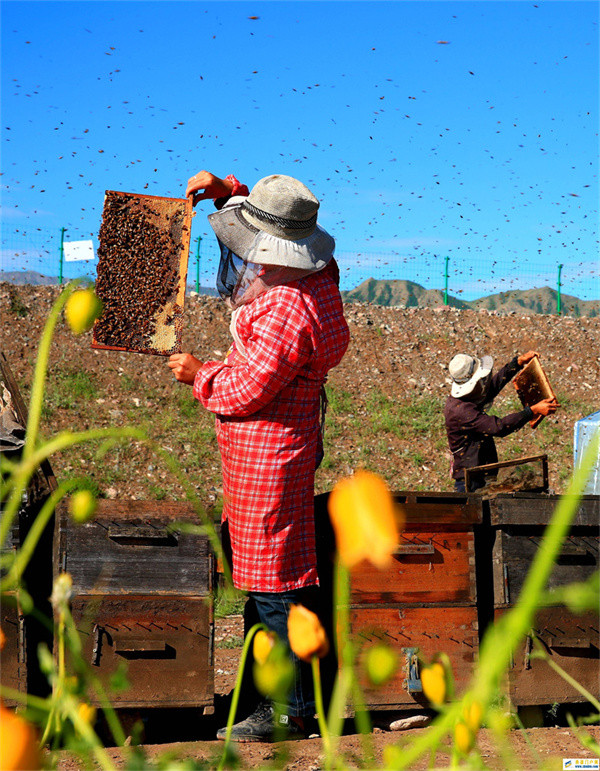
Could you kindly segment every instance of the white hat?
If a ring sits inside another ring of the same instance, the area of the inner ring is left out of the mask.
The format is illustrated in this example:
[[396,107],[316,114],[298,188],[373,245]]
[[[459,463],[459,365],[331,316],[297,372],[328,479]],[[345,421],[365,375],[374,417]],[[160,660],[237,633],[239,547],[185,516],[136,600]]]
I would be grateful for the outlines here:
[[449,373],[453,381],[451,389],[451,394],[453,397],[460,398],[470,394],[474,389],[478,381],[489,375],[493,367],[493,357],[485,355],[481,359],[465,354],[457,354],[450,362],[448,366]]
[[246,262],[252,262],[262,265],[276,265],[298,268],[312,272],[324,268],[333,256],[336,241],[323,229],[317,225],[318,200],[305,185],[295,178],[283,175],[271,175],[260,180],[253,188],[248,197],[232,197],[221,210],[209,215],[209,222],[220,241]]

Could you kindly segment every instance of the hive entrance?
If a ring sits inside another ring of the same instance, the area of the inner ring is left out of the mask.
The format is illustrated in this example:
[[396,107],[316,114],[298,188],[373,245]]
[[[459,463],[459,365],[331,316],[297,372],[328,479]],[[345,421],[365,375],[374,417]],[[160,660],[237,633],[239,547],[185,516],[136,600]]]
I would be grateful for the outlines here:
[[181,345],[188,253],[190,240],[192,209],[191,199],[178,199],[111,191],[106,191],[99,241],[96,292],[104,305],[103,314],[94,325],[92,348],[164,355],[181,352]]

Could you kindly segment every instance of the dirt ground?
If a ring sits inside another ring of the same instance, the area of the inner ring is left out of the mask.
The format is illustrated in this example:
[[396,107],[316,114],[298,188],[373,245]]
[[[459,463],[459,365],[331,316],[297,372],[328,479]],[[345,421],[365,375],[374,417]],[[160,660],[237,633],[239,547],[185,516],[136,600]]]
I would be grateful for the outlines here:
[[[243,632],[242,616],[229,616],[216,621],[215,642],[215,715],[203,716],[192,710],[163,712],[154,716],[143,715],[146,736],[143,747],[147,759],[152,762],[169,757],[174,761],[190,759],[210,761],[219,757],[224,745],[214,739],[216,730],[226,724],[230,695],[234,685],[241,648],[237,644]],[[479,751],[486,768],[498,771],[558,771],[563,769],[563,758],[591,758],[593,754],[584,749],[572,730],[558,716],[557,725],[509,731],[507,742],[501,744],[489,729],[481,729],[478,738]],[[237,745],[241,767],[250,769],[270,767],[287,771],[317,771],[323,767],[323,749],[319,737],[274,744],[247,744]],[[392,721],[409,713],[386,713],[372,713],[374,729],[371,737],[376,767],[382,767],[384,748],[389,745],[409,745],[427,729],[417,728],[401,732],[388,730]],[[363,768],[363,738],[356,733],[351,720],[347,720],[344,733],[339,742],[339,753],[345,760],[348,768]],[[80,762],[63,752],[57,766],[58,771],[80,771]],[[450,753],[439,751],[435,760],[435,768],[450,768]],[[409,767],[413,771],[430,768],[430,758],[424,757]],[[121,766],[123,750],[108,748],[109,755]],[[590,727],[583,729],[599,743],[600,727]],[[124,725],[131,724],[141,715],[125,715]]]

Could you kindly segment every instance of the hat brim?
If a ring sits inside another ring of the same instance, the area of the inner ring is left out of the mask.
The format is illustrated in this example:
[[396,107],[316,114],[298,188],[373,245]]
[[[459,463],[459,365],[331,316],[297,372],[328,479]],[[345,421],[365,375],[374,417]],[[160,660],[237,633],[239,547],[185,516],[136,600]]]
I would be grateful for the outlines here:
[[318,225],[309,236],[296,240],[284,239],[261,230],[247,220],[242,211],[243,196],[230,199],[227,206],[207,216],[209,223],[219,240],[246,262],[254,262],[261,265],[273,265],[293,267],[316,272],[324,268],[333,257],[336,240]]
[[459,398],[466,396],[472,392],[479,381],[489,375],[493,368],[493,357],[485,355],[481,358],[475,371],[471,378],[464,383],[460,384],[453,382],[451,389],[451,396]]

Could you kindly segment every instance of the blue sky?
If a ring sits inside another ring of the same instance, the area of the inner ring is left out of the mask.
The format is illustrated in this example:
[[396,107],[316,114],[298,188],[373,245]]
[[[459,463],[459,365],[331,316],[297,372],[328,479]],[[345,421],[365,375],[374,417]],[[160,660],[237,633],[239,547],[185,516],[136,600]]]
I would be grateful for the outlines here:
[[[443,259],[447,256],[467,299],[493,290],[493,270],[514,273],[511,286],[538,286],[552,281],[557,264],[564,264],[564,291],[591,299],[600,297],[598,270],[598,2],[562,0],[344,2],[108,1],[18,2],[1,3],[3,268],[33,267],[39,243],[51,243],[52,261],[61,226],[70,240],[98,237],[105,189],[183,197],[187,178],[203,167],[219,175],[233,174],[250,185],[269,173],[291,174],[308,184],[321,201],[320,223],[335,236],[346,289],[369,275],[413,279],[426,286],[440,286]],[[194,219],[192,238],[203,237],[205,284],[210,281],[212,239],[205,216],[211,208],[205,202]]]

